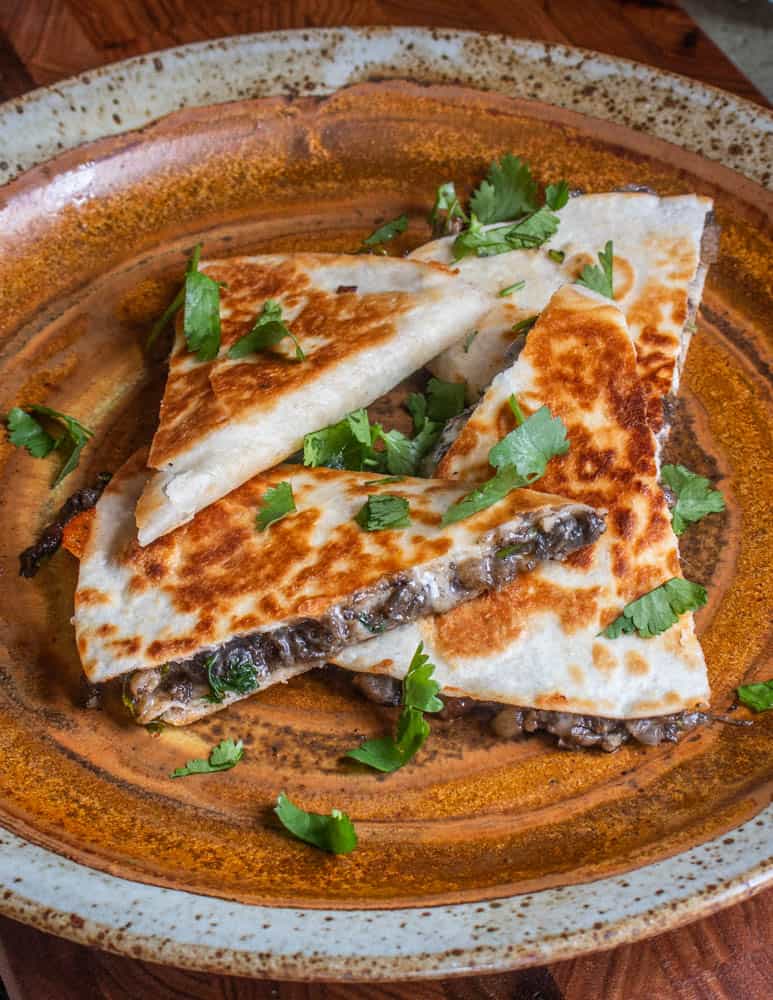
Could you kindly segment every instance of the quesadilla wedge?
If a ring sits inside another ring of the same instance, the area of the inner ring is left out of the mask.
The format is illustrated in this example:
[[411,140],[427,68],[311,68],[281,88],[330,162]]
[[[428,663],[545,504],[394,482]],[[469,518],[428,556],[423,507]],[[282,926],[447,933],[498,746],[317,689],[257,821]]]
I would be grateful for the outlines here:
[[[158,426],[148,459],[152,473],[139,500],[136,514],[140,542],[143,546],[191,519],[196,513],[262,471],[289,457],[300,448],[305,434],[339,421],[347,413],[370,403],[464,335],[484,311],[485,297],[444,266],[388,257],[301,253],[237,258],[202,264],[198,270],[220,284],[220,347],[214,360],[201,361],[188,348],[180,317]],[[233,358],[233,346],[270,315],[275,326],[282,321],[292,336]]]
[[[132,510],[148,476],[142,452],[115,474],[96,506],[81,553],[74,622],[83,669],[90,682],[100,682],[135,671],[128,688],[140,723],[156,718],[182,725],[322,662],[345,645],[366,639],[424,615],[445,611],[491,587],[501,586],[544,559],[563,559],[596,539],[604,528],[604,518],[589,506],[526,490],[516,490],[492,506],[458,523],[441,526],[442,514],[467,491],[461,484],[395,477],[374,480],[373,474],[285,465],[259,475],[197,515],[192,522],[142,548],[137,541]],[[517,557],[497,558],[499,550],[518,545]]]
[[[518,347],[518,332],[514,326],[540,313],[558,288],[577,279],[586,265],[597,265],[597,255],[610,240],[614,247],[614,300],[625,315],[636,349],[639,374],[649,394],[650,422],[657,433],[663,423],[662,399],[677,389],[707,271],[718,238],[711,219],[712,200],[694,195],[661,198],[656,195],[638,192],[617,192],[576,196],[557,212],[560,222],[556,234],[539,249],[514,251],[487,257],[468,256],[454,263],[454,236],[431,242],[413,251],[411,258],[457,266],[461,277],[489,296],[490,312],[477,325],[477,336],[461,340],[428,365],[439,378],[467,383],[470,402],[474,402],[496,374],[507,365],[508,351]],[[518,289],[503,297],[499,294],[516,284]]]
[[706,668],[690,614],[683,614],[672,627],[650,638],[628,633],[611,640],[601,634],[631,602],[680,575],[677,543],[658,476],[655,439],[647,418],[648,396],[638,374],[634,347],[622,313],[611,301],[573,284],[557,291],[531,331],[516,363],[497,377],[441,463],[440,475],[476,480],[490,478],[489,450],[516,426],[511,396],[527,415],[546,403],[565,423],[571,449],[550,463],[539,486],[607,510],[607,530],[596,543],[558,564],[544,564],[498,591],[487,594],[445,614],[427,618],[333,655],[333,662],[348,669],[400,677],[419,641],[436,667],[434,675],[445,694],[518,707],[509,711],[514,732],[527,719],[530,728],[552,728],[566,745],[600,745],[612,750],[630,736],[649,742],[671,737],[700,718],[693,713],[706,705],[709,694]]

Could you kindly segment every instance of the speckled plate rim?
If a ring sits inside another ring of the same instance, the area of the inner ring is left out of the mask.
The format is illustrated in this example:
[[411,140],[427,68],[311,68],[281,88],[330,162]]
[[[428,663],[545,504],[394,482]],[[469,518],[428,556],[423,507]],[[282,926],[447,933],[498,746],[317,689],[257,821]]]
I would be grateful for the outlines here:
[[[773,878],[773,805],[731,833],[681,854],[620,876],[495,901],[416,909],[366,910],[308,910],[252,906],[133,882],[83,866],[0,829],[0,912],[61,936],[143,959],[216,972],[291,979],[368,980],[427,977],[496,970],[546,962],[635,940],[701,917],[761,890]],[[88,141],[137,128],[179,108],[263,96],[328,94],[348,84],[386,77],[458,83],[542,101],[641,130],[723,163],[752,180],[769,186],[773,114],[755,104],[679,76],[585,50],[461,31],[404,28],[321,29],[242,36],[186,46],[108,66],[0,106],[1,183],[58,153]]]

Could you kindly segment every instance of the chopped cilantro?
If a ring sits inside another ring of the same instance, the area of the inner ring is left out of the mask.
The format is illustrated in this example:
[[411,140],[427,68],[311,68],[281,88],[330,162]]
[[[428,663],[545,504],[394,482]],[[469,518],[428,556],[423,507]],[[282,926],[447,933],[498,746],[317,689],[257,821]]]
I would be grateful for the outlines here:
[[493,228],[485,228],[475,214],[471,214],[470,227],[456,238],[453,245],[453,256],[456,261],[470,255],[482,257],[500,254],[519,249],[528,249],[538,247],[556,233],[559,220],[546,205],[515,223]]
[[[6,422],[9,434],[9,441],[16,446],[24,447],[32,457],[43,458],[56,449],[67,456],[52,485],[52,488],[57,486],[79,465],[80,455],[89,438],[93,436],[93,432],[74,418],[65,414],[40,404],[33,404],[26,411],[16,406],[9,411]],[[62,433],[49,433],[38,420],[33,417],[32,413],[42,417],[51,424],[62,429]]]
[[558,250],[552,249],[547,251],[547,254],[550,260],[558,264],[562,264],[565,258],[565,252]]
[[429,381],[427,388],[427,405],[426,412],[429,419],[434,421],[443,423],[461,413],[465,407],[465,383],[449,382],[432,377]]
[[624,633],[638,632],[639,636],[646,638],[662,633],[678,622],[678,615],[701,608],[707,602],[707,592],[703,586],[681,578],[675,577],[625,606],[622,613],[607,626],[600,634],[613,640]]
[[504,466],[490,479],[477,487],[454,504],[444,513],[441,523],[445,525],[455,523],[483,510],[504,499],[512,490],[526,485],[526,481],[513,466]]
[[369,497],[354,519],[364,531],[372,531],[387,530],[406,527],[410,525],[409,504],[406,499],[387,494],[376,494]]
[[379,479],[366,481],[363,485],[369,486],[382,485],[386,485],[404,481],[406,477],[403,475],[392,475]]
[[498,297],[506,297],[515,292],[522,290],[526,284],[526,280],[520,280],[502,289],[497,293]]
[[711,488],[709,480],[690,471],[682,465],[664,465],[661,471],[662,478],[672,490],[677,500],[672,512],[672,523],[675,534],[681,535],[689,524],[696,522],[711,513],[720,512],[725,509],[724,499],[720,492]]
[[337,854],[349,854],[357,847],[357,838],[354,826],[347,814],[335,809],[328,815],[304,811],[291,802],[284,793],[279,793],[274,811],[282,824],[293,836],[318,848]]
[[739,686],[737,690],[738,698],[742,703],[756,712],[760,712],[773,709],[773,679],[767,681],[755,683],[747,685]]
[[372,248],[389,241],[406,230],[408,223],[408,216],[404,214],[396,218],[387,222],[377,229],[363,240],[363,248]]
[[528,164],[512,154],[506,154],[501,160],[492,162],[486,178],[474,193],[470,201],[471,211],[483,223],[491,223],[516,219],[537,209],[537,186],[532,176]]
[[470,348],[472,344],[478,335],[479,331],[477,330],[473,330],[466,335],[464,339],[462,347],[465,354],[469,353]]
[[[188,350],[195,353],[198,361],[211,361],[219,354],[221,338],[220,305],[220,286],[215,280],[198,270],[201,248],[200,243],[194,250],[186,271],[183,292],[184,315],[183,328]],[[155,338],[152,330],[150,342]]]
[[283,320],[281,304],[277,300],[268,299],[264,304],[260,313],[249,332],[237,340],[228,351],[228,358],[233,359],[239,359],[257,351],[263,350],[278,343],[286,337],[290,338],[295,346],[295,353],[297,361],[305,361],[306,357],[296,337]]
[[546,205],[554,211],[560,210],[567,204],[569,197],[569,187],[567,182],[563,179],[556,184],[548,185],[545,192]]
[[518,426],[491,448],[489,455],[490,464],[499,470],[511,464],[527,482],[533,482],[544,474],[548,462],[552,457],[564,454],[569,450],[569,443],[566,437],[566,427],[560,417],[553,417],[548,407],[544,405],[528,418],[524,420],[516,399],[511,396]]
[[384,621],[375,622],[368,614],[358,614],[357,618],[366,629],[373,634],[382,634],[387,628],[387,623]]
[[206,662],[207,677],[210,688],[210,693],[206,699],[212,703],[219,704],[224,700],[225,693],[230,691],[239,694],[246,694],[256,689],[259,685],[257,670],[253,664],[247,659],[236,659],[232,662],[227,662],[223,669],[217,670],[217,660],[216,656],[210,656]]
[[450,181],[440,185],[437,189],[434,205],[428,220],[432,228],[433,235],[438,236],[447,235],[455,230],[455,219],[462,223],[467,222],[467,217],[456,194],[454,182]]
[[400,768],[410,760],[425,742],[430,732],[429,726],[423,716],[423,712],[434,713],[443,710],[443,702],[437,696],[441,686],[432,677],[435,667],[423,651],[423,643],[419,643],[402,684],[402,711],[399,718],[395,737],[382,737],[366,741],[358,748],[348,751],[346,755],[379,771],[390,773]]
[[442,520],[442,524],[450,524],[466,518],[502,500],[511,490],[531,484],[543,475],[548,461],[556,455],[564,454],[570,446],[566,438],[566,428],[560,418],[554,418],[546,406],[542,407],[526,420],[515,397],[511,396],[509,401],[519,425],[489,451],[489,463],[497,469],[496,474],[451,506],[445,513]]
[[525,318],[512,326],[512,333],[526,335],[533,327],[539,318],[539,314],[535,314]]
[[512,544],[514,545],[507,546],[501,549],[496,552],[496,557],[500,559],[505,559],[516,554],[522,554],[528,547],[524,544]]
[[415,434],[423,428],[425,423],[427,414],[427,399],[423,394],[414,392],[409,394],[405,404],[407,409],[411,415]]
[[170,777],[177,778],[193,774],[218,772],[230,769],[243,759],[243,744],[241,740],[235,742],[231,739],[225,739],[212,749],[207,759],[196,758],[189,760],[184,766],[174,770]]
[[586,265],[576,283],[611,299],[614,299],[613,284],[613,241],[607,241],[604,250],[599,252],[598,256],[601,267]]
[[[163,331],[185,302],[185,280],[160,318],[155,322],[147,339],[145,347],[147,351]],[[202,244],[197,244],[186,267],[186,274],[197,270],[202,248]]]
[[415,475],[421,460],[434,444],[440,429],[438,425],[430,421],[426,421],[422,429],[412,440],[397,429],[387,431],[379,430],[379,439],[384,443],[387,471],[398,476]]
[[284,481],[273,487],[269,488],[262,497],[262,506],[256,518],[256,527],[259,532],[265,531],[271,524],[280,520],[288,514],[296,511],[291,483]]
[[360,409],[348,414],[342,421],[306,435],[304,439],[303,464],[309,467],[324,466],[337,469],[361,470],[367,468],[382,471],[380,457],[373,447],[377,440],[380,432],[379,425],[370,426],[366,410]]

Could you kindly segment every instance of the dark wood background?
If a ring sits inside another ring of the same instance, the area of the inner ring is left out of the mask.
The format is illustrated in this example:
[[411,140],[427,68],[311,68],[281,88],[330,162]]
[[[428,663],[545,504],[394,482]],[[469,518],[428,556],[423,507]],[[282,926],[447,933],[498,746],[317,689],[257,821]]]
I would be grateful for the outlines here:
[[[420,25],[484,30],[587,47],[681,73],[765,104],[764,99],[676,3],[665,0],[413,0],[252,0],[0,0],[0,99],[5,100],[85,70],[131,56],[187,42],[240,33],[284,28],[345,25]],[[773,890],[716,915],[650,940],[550,966],[501,975],[411,984],[387,984],[352,986],[258,982],[182,971],[117,957],[66,942],[0,918],[0,972],[11,1000],[74,1000],[183,997],[200,1000],[349,1000],[362,998],[496,1000],[770,1000],[773,995]]]

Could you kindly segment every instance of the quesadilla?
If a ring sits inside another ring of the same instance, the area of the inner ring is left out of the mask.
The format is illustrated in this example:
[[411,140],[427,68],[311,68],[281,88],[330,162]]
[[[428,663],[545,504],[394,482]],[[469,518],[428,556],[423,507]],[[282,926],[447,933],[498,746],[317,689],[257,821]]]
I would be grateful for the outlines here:
[[[349,412],[370,403],[466,334],[485,309],[485,296],[444,266],[384,257],[303,253],[237,258],[202,264],[198,270],[220,284],[220,348],[213,360],[201,361],[189,349],[179,318],[159,424],[148,459],[152,473],[139,500],[136,514],[140,544],[145,545],[191,519],[196,513],[253,477],[299,450],[305,434],[339,421]],[[270,347],[233,357],[232,347],[254,329],[269,307],[293,335]]]
[[[588,506],[528,490],[516,490],[492,506],[454,524],[441,525],[442,515],[467,492],[462,484],[396,477],[374,480],[373,474],[285,465],[259,475],[197,515],[190,523],[142,548],[137,541],[132,510],[149,475],[141,452],[115,475],[98,502],[82,549],[74,619],[77,643],[85,674],[94,683],[135,672],[128,689],[139,722],[156,718],[182,725],[323,661],[346,645],[361,641],[427,614],[444,612],[492,587],[502,586],[543,559],[563,559],[596,539],[604,529],[604,518]],[[518,553],[501,559],[496,553],[515,545]],[[285,500],[273,513],[279,492]]]
[[709,696],[706,668],[690,614],[683,614],[672,627],[648,639],[632,633],[612,639],[601,634],[629,603],[680,575],[678,548],[658,476],[655,439],[647,418],[649,394],[640,379],[634,345],[622,313],[611,301],[573,284],[557,291],[529,334],[517,362],[495,379],[440,465],[440,475],[479,481],[490,477],[489,452],[516,425],[511,396],[527,415],[545,404],[565,422],[570,450],[550,463],[539,486],[608,511],[607,530],[596,543],[558,564],[544,564],[509,584],[447,613],[422,620],[333,655],[333,662],[350,670],[400,677],[420,640],[436,668],[434,675],[445,694],[518,707],[510,712],[512,728],[550,728],[567,745],[599,745],[612,750],[630,736],[654,743],[698,721]]
[[[490,311],[477,325],[475,338],[464,338],[428,365],[440,379],[466,382],[471,403],[508,363],[508,352],[519,347],[517,325],[540,313],[558,288],[577,279],[585,265],[596,265],[597,255],[609,240],[614,244],[614,299],[626,317],[637,353],[638,371],[649,396],[650,421],[657,433],[662,423],[662,398],[676,392],[708,266],[718,237],[711,221],[712,200],[694,195],[662,198],[642,192],[619,192],[576,196],[557,212],[560,222],[556,234],[539,249],[519,250],[488,257],[468,256],[455,263],[453,253],[454,237],[445,237],[414,250],[411,258],[456,266],[462,278],[489,296]],[[499,293],[515,285],[517,289],[502,298]]]

